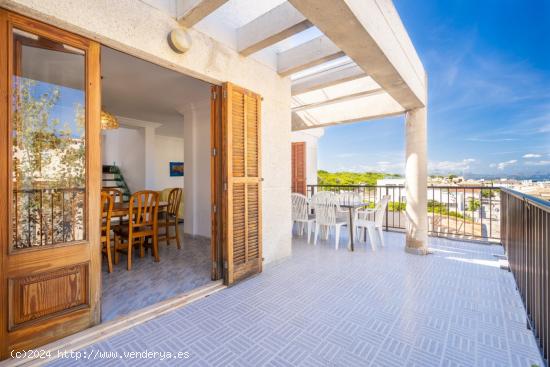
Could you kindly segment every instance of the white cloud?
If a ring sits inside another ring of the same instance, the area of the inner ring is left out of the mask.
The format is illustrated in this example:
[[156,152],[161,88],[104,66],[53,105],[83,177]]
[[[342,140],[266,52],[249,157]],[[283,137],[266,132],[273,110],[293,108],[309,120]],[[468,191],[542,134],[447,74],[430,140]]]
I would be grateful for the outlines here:
[[550,160],[542,160],[538,161],[531,161],[525,162],[526,165],[539,166],[546,165],[550,165]]
[[437,161],[429,163],[429,167],[430,171],[436,171],[453,172],[469,170],[471,163],[475,162],[476,160],[472,158],[467,158],[460,161]]
[[534,158],[539,158],[542,156],[539,154],[533,153],[529,153],[524,155],[523,154],[523,158],[527,159]]
[[498,163],[494,163],[490,164],[490,167],[497,168],[498,170],[502,170],[508,167],[517,163],[517,160],[511,160],[507,161]]

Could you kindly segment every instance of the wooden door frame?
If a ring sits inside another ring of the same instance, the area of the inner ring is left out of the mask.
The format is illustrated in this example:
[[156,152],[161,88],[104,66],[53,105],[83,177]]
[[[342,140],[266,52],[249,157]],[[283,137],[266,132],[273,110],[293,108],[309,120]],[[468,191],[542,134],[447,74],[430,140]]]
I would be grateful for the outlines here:
[[[50,341],[52,333],[62,337],[98,323],[100,319],[100,305],[101,283],[100,276],[90,276],[94,274],[100,274],[101,255],[99,249],[99,226],[100,164],[99,119],[101,98],[100,93],[99,62],[100,44],[87,38],[0,8],[0,45],[3,49],[0,59],[0,146],[2,150],[0,161],[0,229],[0,294],[2,298],[0,305],[0,341],[1,339],[0,359],[8,358],[11,349],[24,349],[30,347],[28,334],[44,333],[32,340],[39,343]],[[50,246],[42,251],[30,249],[12,252],[10,244],[12,223],[11,218],[11,160],[12,156],[10,115],[11,111],[10,95],[11,87],[10,79],[13,72],[13,44],[12,31],[14,27],[85,51],[86,125],[85,135],[86,157],[86,190],[85,207],[86,239],[79,242]],[[29,262],[30,257],[39,261],[49,261],[49,271],[55,271],[54,259],[59,258],[79,260],[83,252],[89,252],[88,268],[86,276],[87,292],[87,302],[81,307],[72,308],[68,311],[55,313],[42,319],[42,325],[32,322],[24,327],[10,328],[10,297],[7,297],[12,279],[39,276],[45,273],[37,270],[34,264]]]
[[223,256],[222,236],[223,230],[222,209],[222,196],[223,192],[222,177],[222,156],[221,152],[222,146],[222,100],[221,96],[222,90],[222,86],[205,81],[176,70],[170,69],[163,65],[141,57],[126,50],[119,50],[111,46],[105,45],[100,43],[100,45],[114,49],[129,56],[133,57],[174,72],[210,84],[211,88],[210,107],[210,140],[211,156],[210,162],[211,212],[211,281],[222,279],[223,275]]
[[[8,183],[9,171],[8,157],[10,156],[8,143],[9,129],[8,105],[9,101],[8,86],[9,82],[8,67],[9,62],[8,57],[8,30],[6,26],[7,22],[7,12],[0,10],[0,48],[1,46],[0,58],[0,153],[0,218],[4,218],[0,222],[0,326],[0,340],[7,341],[8,299],[3,297],[7,294],[7,281],[4,281],[7,265],[7,255],[9,244],[9,223],[7,219],[9,214],[9,187]],[[7,358],[7,350],[0,346],[0,360]]]
[[211,276],[212,280],[222,279],[224,275],[223,260],[223,235],[224,227],[222,197],[223,193],[222,146],[222,87],[218,85],[211,85],[211,111],[210,115],[211,125],[211,160],[210,164],[211,182],[211,257],[212,265]]

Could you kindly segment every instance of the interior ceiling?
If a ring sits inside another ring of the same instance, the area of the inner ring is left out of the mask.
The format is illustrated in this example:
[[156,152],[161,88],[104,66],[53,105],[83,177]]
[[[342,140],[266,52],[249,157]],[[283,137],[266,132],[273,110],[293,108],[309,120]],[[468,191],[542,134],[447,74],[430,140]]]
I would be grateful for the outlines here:
[[101,55],[102,95],[102,105],[105,110],[115,115],[162,124],[157,130],[158,134],[162,135],[183,136],[183,112],[194,106],[202,106],[209,103],[210,97],[210,84],[205,82],[159,66],[104,46],[102,46]]

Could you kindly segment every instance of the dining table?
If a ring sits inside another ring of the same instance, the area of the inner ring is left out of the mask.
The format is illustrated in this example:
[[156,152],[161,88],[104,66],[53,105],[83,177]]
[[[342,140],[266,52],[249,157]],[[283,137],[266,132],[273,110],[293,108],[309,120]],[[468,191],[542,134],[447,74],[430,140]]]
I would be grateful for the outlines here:
[[[128,216],[129,214],[129,202],[118,202],[113,204],[113,208],[112,210],[111,217],[121,217]],[[168,202],[163,201],[159,201],[158,208],[158,212],[160,213],[166,211],[166,210],[168,206]]]
[[357,202],[351,202],[347,203],[341,203],[339,204],[340,208],[344,208],[348,209],[349,213],[349,231],[350,235],[348,248],[352,251],[354,251],[354,222],[356,210],[364,207],[369,205],[367,203]]

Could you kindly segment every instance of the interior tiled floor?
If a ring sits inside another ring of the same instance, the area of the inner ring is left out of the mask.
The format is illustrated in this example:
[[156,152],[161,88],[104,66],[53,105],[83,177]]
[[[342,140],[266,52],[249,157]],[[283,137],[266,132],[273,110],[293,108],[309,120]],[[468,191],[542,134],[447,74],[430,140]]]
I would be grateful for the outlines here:
[[[182,248],[178,250],[174,239],[168,247],[165,242],[159,242],[160,263],[155,263],[149,252],[144,258],[140,258],[134,253],[131,272],[126,270],[126,255],[121,254],[119,264],[115,265],[112,273],[107,273],[106,259],[104,259],[102,278],[102,321],[108,321],[175,296],[208,283],[211,279],[211,248],[209,239],[196,239],[183,235]],[[184,233],[182,225],[179,232]]]
[[[526,328],[524,311],[511,274],[499,268],[494,254],[502,254],[502,247],[459,242],[430,238],[430,247],[434,249],[434,254],[426,256],[409,255],[403,251],[404,239],[402,234],[386,233],[386,247],[373,252],[363,244],[353,253],[345,249],[333,250],[332,241],[309,246],[302,238],[294,238],[292,258],[267,266],[262,274],[173,312],[130,329],[85,349],[90,356],[97,351],[123,352],[189,352],[189,358],[179,362],[172,360],[101,359],[79,360],[80,364],[106,365],[113,364],[173,365],[204,366],[495,366],[543,366],[533,336]],[[57,360],[58,364],[75,365],[75,360]]]

